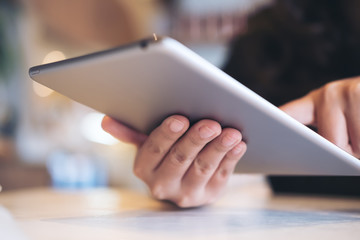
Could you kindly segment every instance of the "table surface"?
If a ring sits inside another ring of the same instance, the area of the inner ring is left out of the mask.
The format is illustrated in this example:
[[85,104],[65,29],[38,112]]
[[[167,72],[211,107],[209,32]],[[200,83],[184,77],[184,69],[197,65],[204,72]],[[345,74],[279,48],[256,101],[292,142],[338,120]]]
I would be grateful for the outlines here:
[[56,190],[45,188],[12,191],[0,193],[0,205],[11,213],[19,229],[30,239],[123,239],[260,239],[331,239],[360,239],[360,199],[280,195],[273,195],[263,181],[256,181],[240,184],[232,180],[225,195],[217,203],[206,207],[183,210],[178,209],[171,204],[154,200],[145,193],[138,191],[112,188],[75,191]]

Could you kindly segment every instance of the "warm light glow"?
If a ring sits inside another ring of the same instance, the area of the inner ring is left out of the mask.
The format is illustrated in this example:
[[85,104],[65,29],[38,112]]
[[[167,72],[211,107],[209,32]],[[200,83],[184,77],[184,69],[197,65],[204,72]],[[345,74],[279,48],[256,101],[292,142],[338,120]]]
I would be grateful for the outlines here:
[[33,89],[36,94],[41,97],[46,97],[52,94],[53,92],[53,90],[42,85],[34,81],[33,82]]
[[59,61],[66,59],[66,58],[63,52],[59,51],[55,51],[57,50],[53,51],[52,51],[47,54],[44,58],[42,63],[45,64],[54,62]]
[[90,141],[107,145],[113,145],[119,142],[119,141],[104,131],[101,127],[101,122],[104,116],[104,114],[98,113],[88,113],[83,119],[81,125],[81,131],[83,135],[86,139]]
[[[65,55],[62,52],[58,51],[51,51],[45,56],[42,62],[44,64],[45,64],[62,60],[66,59]],[[33,82],[33,89],[36,94],[41,97],[46,97],[52,94],[53,92],[53,90],[42,85],[36,82]]]

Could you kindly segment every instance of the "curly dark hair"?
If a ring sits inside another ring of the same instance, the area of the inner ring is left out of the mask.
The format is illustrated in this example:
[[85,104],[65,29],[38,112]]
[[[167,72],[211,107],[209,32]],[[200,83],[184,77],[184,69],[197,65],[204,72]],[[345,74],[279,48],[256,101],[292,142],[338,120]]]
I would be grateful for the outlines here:
[[360,0],[278,0],[274,4],[250,17],[247,32],[234,40],[230,51],[230,55],[223,69],[236,79],[276,105],[280,105],[292,99],[299,97],[329,81],[360,75],[360,15],[357,11],[360,7]]

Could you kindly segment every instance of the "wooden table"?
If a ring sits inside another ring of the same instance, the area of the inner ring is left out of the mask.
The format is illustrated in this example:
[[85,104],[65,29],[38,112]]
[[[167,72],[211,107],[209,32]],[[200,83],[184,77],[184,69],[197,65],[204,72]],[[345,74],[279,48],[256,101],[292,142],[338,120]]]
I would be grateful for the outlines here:
[[45,188],[13,191],[0,193],[0,204],[11,212],[20,229],[30,239],[38,240],[65,239],[158,239],[268,239],[355,239],[360,239],[360,199],[335,198],[300,196],[274,196],[262,181],[238,184],[233,180],[230,185],[226,195],[215,204],[207,207],[184,210],[180,210],[168,203],[156,201],[149,197],[146,193],[122,189],[100,189],[76,191],[62,191]]

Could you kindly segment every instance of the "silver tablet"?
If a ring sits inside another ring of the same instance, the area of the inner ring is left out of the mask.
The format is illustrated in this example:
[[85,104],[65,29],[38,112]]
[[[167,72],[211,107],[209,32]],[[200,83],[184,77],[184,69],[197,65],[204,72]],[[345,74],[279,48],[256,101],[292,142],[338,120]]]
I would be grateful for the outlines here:
[[253,92],[231,77],[196,54],[180,43],[170,38],[151,38],[125,46],[58,62],[32,67],[29,72],[32,79],[78,102],[91,107],[116,119],[141,132],[148,133],[166,117],[173,114],[181,114],[187,116],[193,122],[206,118],[217,120],[224,126],[235,127],[241,131],[248,145],[248,149],[245,155],[236,167],[237,172],[288,175],[360,175],[360,160],[347,153],[287,115],[277,108]]

